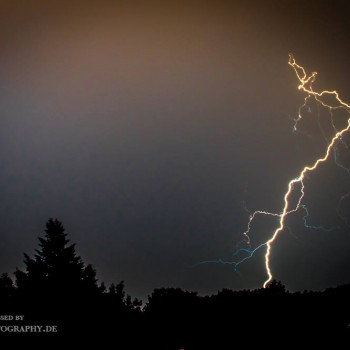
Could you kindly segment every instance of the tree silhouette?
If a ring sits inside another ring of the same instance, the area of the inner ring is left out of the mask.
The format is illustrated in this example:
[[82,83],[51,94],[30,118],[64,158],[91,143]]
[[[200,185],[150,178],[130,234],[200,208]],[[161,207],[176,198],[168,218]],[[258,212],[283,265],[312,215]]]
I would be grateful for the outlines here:
[[125,289],[124,281],[121,281],[119,284],[115,285],[112,283],[109,288],[109,290],[106,296],[110,304],[112,305],[118,309],[125,312],[135,312],[133,311],[139,312],[142,304],[142,301],[141,301],[136,298],[132,299],[130,295],[126,294]]
[[272,280],[267,284],[266,288],[262,290],[262,292],[268,295],[273,296],[282,296],[288,292],[286,292],[286,288],[280,281],[274,280]]
[[24,254],[25,259],[26,271],[22,271],[17,269],[15,273],[17,286],[20,293],[28,295],[35,295],[41,297],[45,295],[59,295],[60,297],[77,295],[98,293],[98,289],[95,270],[89,265],[85,267],[80,256],[77,256],[75,249],[75,244],[70,244],[64,227],[59,220],[49,219],[46,225],[44,238],[39,237],[39,246],[33,259],[26,254]]
[[0,300],[7,299],[13,296],[15,292],[15,287],[12,280],[8,275],[7,273],[3,273],[0,278]]

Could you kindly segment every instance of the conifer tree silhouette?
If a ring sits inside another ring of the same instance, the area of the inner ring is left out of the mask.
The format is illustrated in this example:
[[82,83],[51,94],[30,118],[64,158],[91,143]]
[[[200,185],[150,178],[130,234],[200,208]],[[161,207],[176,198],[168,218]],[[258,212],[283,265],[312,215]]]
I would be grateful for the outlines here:
[[70,244],[64,227],[62,223],[56,219],[49,219],[46,225],[44,238],[39,237],[39,248],[33,258],[26,254],[24,261],[26,267],[26,271],[22,271],[17,269],[15,273],[17,286],[19,291],[26,295],[47,296],[60,295],[60,297],[82,295],[98,293],[98,289],[95,270],[89,265],[85,267],[80,256],[77,256],[75,249],[75,244]]
[[15,287],[12,280],[7,273],[3,273],[0,278],[0,299],[2,300],[7,299],[13,296],[15,292]]

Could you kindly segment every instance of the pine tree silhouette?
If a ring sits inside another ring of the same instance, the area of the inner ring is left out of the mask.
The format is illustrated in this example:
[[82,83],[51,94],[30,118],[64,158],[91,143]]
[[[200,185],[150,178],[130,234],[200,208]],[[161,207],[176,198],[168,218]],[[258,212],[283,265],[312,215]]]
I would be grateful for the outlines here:
[[24,253],[25,259],[26,271],[16,270],[15,275],[19,292],[26,295],[47,296],[73,297],[79,295],[98,293],[98,289],[95,271],[90,264],[85,268],[80,256],[77,256],[75,249],[75,244],[70,244],[64,227],[59,220],[49,219],[46,225],[44,238],[39,237],[39,248],[33,258]]
[[3,273],[0,278],[0,300],[8,299],[9,298],[13,296],[15,292],[15,287],[12,280],[7,273]]

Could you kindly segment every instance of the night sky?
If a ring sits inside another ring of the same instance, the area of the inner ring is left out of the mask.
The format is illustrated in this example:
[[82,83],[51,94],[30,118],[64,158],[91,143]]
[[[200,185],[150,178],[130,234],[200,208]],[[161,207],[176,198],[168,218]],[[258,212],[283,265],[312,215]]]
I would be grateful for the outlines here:
[[[293,121],[305,96],[297,89],[298,81],[287,60],[290,51],[307,70],[319,72],[316,88],[338,90],[345,101],[350,101],[349,65],[350,59],[350,26],[348,1],[236,1],[188,2],[74,1],[0,0],[0,272],[13,272],[17,266],[23,268],[23,253],[33,254],[48,218],[53,217],[62,221],[83,260],[96,268],[100,280],[108,283],[125,281],[128,294],[144,298],[156,287],[179,287],[207,294],[223,288],[260,288],[266,279],[263,249],[234,272],[232,265],[196,264],[204,260],[230,260],[252,211],[259,209],[280,212],[288,182],[298,174],[303,166],[324,153],[326,144],[317,125],[313,105],[306,113],[298,133],[293,133]],[[302,211],[287,219],[288,227],[273,246],[271,265],[274,276],[291,290],[322,289],[350,281],[350,229],[337,217],[336,209],[340,196],[350,190],[350,177],[331,160],[306,180],[306,198],[311,224],[335,228],[328,232],[303,228]],[[269,238],[278,223],[270,218],[255,221],[251,234],[253,243],[258,244]],[[350,167],[350,149],[339,147],[342,163]],[[342,203],[341,212],[350,219],[350,197]],[[334,115],[340,125],[345,121],[343,112]],[[325,115],[322,124],[328,133],[327,119]]]

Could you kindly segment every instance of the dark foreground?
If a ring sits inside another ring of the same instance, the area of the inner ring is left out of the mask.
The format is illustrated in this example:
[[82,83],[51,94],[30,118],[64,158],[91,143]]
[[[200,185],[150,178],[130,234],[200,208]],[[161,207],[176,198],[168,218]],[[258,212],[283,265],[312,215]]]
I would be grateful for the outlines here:
[[[319,342],[332,339],[349,339],[350,305],[349,307],[350,286],[344,286],[322,292],[287,293],[281,284],[274,282],[269,288],[250,291],[239,291],[224,290],[210,297],[200,297],[196,293],[183,291],[179,289],[160,289],[154,291],[144,309],[121,302],[119,296],[107,293],[90,298],[62,299],[18,299],[8,303],[1,303],[1,315],[24,315],[24,321],[1,321],[1,326],[43,325],[46,332],[22,332],[9,332],[1,332],[0,336],[10,337],[14,339],[37,339],[58,340],[75,338],[87,342],[99,340],[113,341],[117,349],[231,349],[236,348],[235,344],[256,344],[276,341],[282,337],[284,345],[298,340],[315,339]],[[52,326],[57,326],[57,332],[52,332]]]
[[115,349],[201,350],[206,349],[216,350],[259,347],[266,348],[305,347],[310,344],[313,349],[321,345],[330,344],[330,349],[338,348],[338,344],[348,347],[350,336],[350,284],[318,292],[289,293],[280,282],[273,281],[264,289],[240,291],[223,290],[212,296],[200,296],[195,292],[184,291],[180,289],[167,288],[154,290],[143,307],[141,302],[125,294],[123,282],[106,288],[103,283],[97,283],[96,273],[91,265],[85,265],[76,253],[74,244],[69,244],[63,225],[59,221],[50,219],[47,223],[44,237],[39,239],[39,247],[32,258],[25,254],[25,271],[15,270],[15,282],[5,273],[0,278],[0,340],[10,337],[13,345],[34,340],[36,345],[46,344],[50,347],[61,341],[63,345],[71,347],[73,338],[79,345],[79,350],[83,345],[100,343],[100,347],[108,345]]

